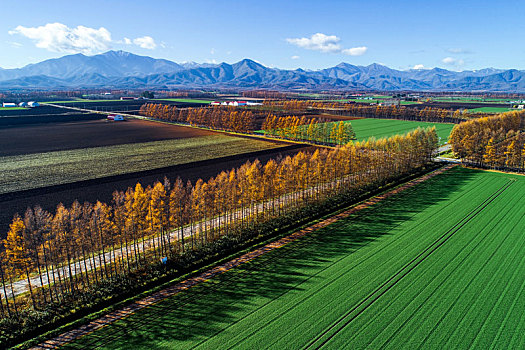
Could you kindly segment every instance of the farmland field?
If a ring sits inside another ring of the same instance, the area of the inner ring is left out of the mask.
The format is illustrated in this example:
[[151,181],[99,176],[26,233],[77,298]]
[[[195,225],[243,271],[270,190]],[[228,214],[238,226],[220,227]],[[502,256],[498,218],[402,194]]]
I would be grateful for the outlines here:
[[212,102],[211,100],[195,99],[175,98],[165,98],[163,99],[154,99],[157,101],[165,101],[174,102],[189,103],[193,103],[193,104],[197,103],[204,104],[208,104]]
[[140,120],[129,120],[125,122],[115,122],[107,121],[104,115],[96,115],[99,119],[101,116],[104,120],[80,121],[74,121],[66,123],[50,123],[35,125],[14,126],[7,128],[0,128],[0,157],[7,156],[84,148],[138,143],[171,139],[182,139],[203,136],[217,135],[219,134],[208,131],[166,124],[161,124]]
[[0,106],[0,110],[24,110],[29,108],[23,107],[6,107]]
[[512,110],[511,108],[501,107],[481,107],[479,108],[468,109],[467,112],[469,113],[501,113],[506,112]]
[[435,126],[438,136],[441,137],[441,144],[446,143],[454,124],[422,122],[387,119],[364,118],[350,121],[356,134],[357,140],[365,140],[371,137],[379,138],[392,136],[398,134],[403,134],[419,127],[425,127]]
[[[50,101],[46,101],[43,103],[58,104],[81,103],[90,103],[109,102],[119,102],[123,101],[123,100],[117,99],[101,99],[97,100],[83,99],[76,99],[72,100],[64,100]],[[133,100],[124,100],[125,101],[135,101]]]
[[456,167],[447,172],[271,252],[98,330],[68,344],[65,348],[124,348],[147,349],[153,348],[202,349],[235,348],[255,349],[259,348],[290,349],[323,347],[332,349],[351,348],[432,348],[441,349],[484,348],[525,348],[525,256],[525,217],[521,201],[525,193],[525,177]]
[[0,193],[4,193],[54,185],[128,173],[130,169],[134,172],[233,155],[273,148],[280,147],[281,145],[258,140],[252,140],[222,135],[210,135],[190,138],[88,148],[0,157],[0,172],[3,176],[0,180]]
[[485,103],[489,104],[496,103],[507,103],[511,100],[507,99],[495,98],[485,98],[463,97],[441,97],[439,98],[432,98],[433,101],[444,102],[448,102],[469,103],[471,102],[476,103]]

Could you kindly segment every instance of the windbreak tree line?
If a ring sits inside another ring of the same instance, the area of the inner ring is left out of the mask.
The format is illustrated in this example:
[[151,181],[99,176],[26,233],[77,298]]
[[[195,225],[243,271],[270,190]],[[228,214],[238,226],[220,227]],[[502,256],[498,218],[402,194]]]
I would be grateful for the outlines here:
[[[220,106],[208,108],[186,108],[182,109],[164,104],[143,104],[140,109],[140,114],[152,118],[169,121],[186,123],[196,126],[204,126],[214,129],[248,133],[254,131],[256,115],[250,110],[240,109],[232,106],[224,107]],[[310,117],[284,116],[278,117],[270,113],[265,119],[262,128],[266,135],[288,139],[312,142],[317,144],[334,145],[343,145],[355,139],[355,134],[350,123],[325,122],[320,119]]]
[[300,117],[294,116],[287,116],[279,117],[269,114],[261,127],[265,134],[286,139],[305,141],[327,145],[344,145],[357,138],[350,122],[342,122],[344,121],[334,122],[324,121],[318,118],[309,118],[305,116]]
[[158,104],[148,103],[141,106],[139,114],[152,118],[169,121],[187,123],[196,126],[202,126],[220,130],[227,130],[239,132],[249,132],[253,131],[255,123],[255,115],[250,110],[243,110],[233,107],[228,107],[224,108],[219,106],[210,108],[179,108],[165,104]]
[[343,203],[383,184],[411,173],[429,163],[438,143],[435,128],[415,130],[403,136],[352,143],[332,149],[324,149],[309,153],[299,152],[295,156],[269,161],[263,165],[258,161],[248,162],[238,168],[223,172],[207,181],[199,180],[194,184],[184,183],[179,179],[172,183],[166,179],[145,188],[140,184],[123,192],[114,191],[112,203],[74,203],[69,207],[60,204],[53,214],[37,206],[27,210],[23,217],[15,215],[3,245],[0,261],[0,330],[4,329],[4,337],[15,337],[24,331],[66,316],[73,310],[79,310],[110,296],[125,293],[144,282],[144,278],[154,278],[163,266],[159,261],[167,261],[168,266],[175,269],[220,253],[250,239],[270,233],[304,219],[338,201]]
[[521,171],[525,170],[525,112],[511,111],[494,116],[480,118],[468,121],[455,125],[451,133],[449,141],[456,156],[463,161],[477,166],[499,168],[506,168]]

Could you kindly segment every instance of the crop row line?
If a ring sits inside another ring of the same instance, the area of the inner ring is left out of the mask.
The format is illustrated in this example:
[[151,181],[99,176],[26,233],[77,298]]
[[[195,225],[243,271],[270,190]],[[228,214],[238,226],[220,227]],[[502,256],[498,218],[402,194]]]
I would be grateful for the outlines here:
[[[289,312],[305,301],[313,297],[313,294],[305,298],[297,301],[293,304],[286,307],[286,309],[282,309],[279,315],[265,321],[264,325],[258,324],[258,327],[246,332],[245,335],[243,331],[243,338],[238,340],[232,347],[238,346],[243,341],[254,334],[260,331],[262,327],[264,327],[270,324],[280,317]],[[338,279],[343,278],[348,271],[338,271],[337,274],[331,275],[332,280],[318,289],[318,292],[336,283]],[[346,258],[348,257],[344,257],[332,263],[307,279],[305,279],[302,283],[306,282],[311,278],[331,267],[336,264],[342,259]],[[360,261],[355,261],[356,265],[353,267],[355,268],[366,261],[366,260],[371,258],[375,255],[380,253],[382,249],[386,249],[384,247],[376,251],[365,259]],[[231,327],[235,324],[259,310],[258,309],[251,312],[245,316],[229,324],[227,328]],[[310,314],[307,318],[295,324],[297,327],[307,319],[316,317],[316,314]],[[329,308],[331,304],[336,301],[331,300],[322,306],[325,308]],[[397,234],[393,239],[395,240],[404,235],[408,234],[408,232],[402,232],[401,234]],[[227,329],[225,328],[212,335],[211,338]],[[274,343],[267,343],[264,345],[271,348]],[[276,342],[280,339],[279,338],[275,338],[271,341]],[[401,221],[394,226],[396,227],[402,224]],[[415,214],[405,219],[410,220]],[[287,334],[293,330],[287,330]],[[267,302],[274,302],[276,299]],[[285,337],[281,333],[280,337]],[[447,205],[453,205],[453,202]],[[353,282],[357,284],[359,282],[355,281]],[[386,204],[378,204],[382,206]],[[352,289],[352,286],[347,287]],[[265,305],[261,306],[262,307],[267,306]]]
[[329,327],[306,345],[305,349],[315,348],[318,349],[322,347],[351,322],[361,314],[383,295],[392,288],[403,278],[413,270],[440,247],[444,244],[458,231],[468,223],[506,190],[515,180],[511,179],[485,200],[472,210],[469,213],[424,250],[406,264],[397,272],[379,286],[360,302],[343,315]]

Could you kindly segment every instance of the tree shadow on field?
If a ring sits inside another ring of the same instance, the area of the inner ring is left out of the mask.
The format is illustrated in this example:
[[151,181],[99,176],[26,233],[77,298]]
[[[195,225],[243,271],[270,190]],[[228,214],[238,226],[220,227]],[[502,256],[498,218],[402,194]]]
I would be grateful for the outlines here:
[[267,303],[292,290],[301,290],[301,283],[313,278],[319,271],[338,260],[345,257],[380,237],[389,234],[392,229],[438,202],[448,200],[451,194],[462,190],[462,186],[474,178],[479,171],[457,167],[446,173],[407,190],[399,194],[317,231],[310,233],[294,242],[273,251],[156,304],[79,339],[65,347],[78,349],[97,348],[126,349],[135,348],[190,348],[211,337],[256,309],[260,305]]

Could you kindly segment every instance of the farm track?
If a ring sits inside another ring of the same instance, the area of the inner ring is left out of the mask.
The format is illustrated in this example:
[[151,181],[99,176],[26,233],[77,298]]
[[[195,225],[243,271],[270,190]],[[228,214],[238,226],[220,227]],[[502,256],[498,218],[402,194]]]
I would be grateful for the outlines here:
[[[456,165],[447,165],[447,166],[409,182],[383,194],[374,197],[350,209],[276,241],[254,251],[216,267],[196,277],[186,280],[152,295],[120,310],[111,313],[105,316],[77,329],[65,333],[53,339],[47,341],[33,348],[34,349],[47,349],[60,347],[84,335],[88,334],[130,315],[139,310],[157,303],[163,300],[206,281],[215,276],[220,275],[267,253],[294,241],[312,232],[332,224],[353,214],[376,204],[390,197],[444,172],[454,167]],[[105,342],[111,341],[111,336]],[[85,343],[81,348],[87,348]]]
[[309,349],[313,348],[318,349],[322,347],[341,331],[345,327],[356,318],[364,312],[383,295],[392,288],[433,253],[450,239],[451,237],[480,213],[491,203],[500,196],[503,192],[509,188],[513,181],[509,180],[508,182],[480,204],[465,217],[442,235],[432,244],[410,261],[397,272],[351,309],[325,331],[311,341],[305,348]]

